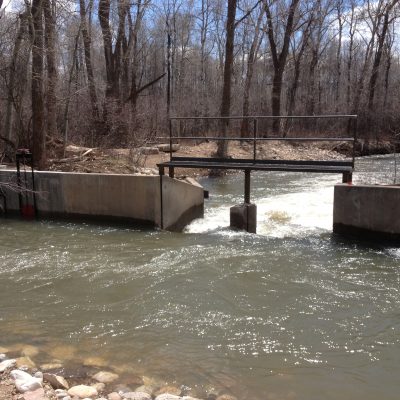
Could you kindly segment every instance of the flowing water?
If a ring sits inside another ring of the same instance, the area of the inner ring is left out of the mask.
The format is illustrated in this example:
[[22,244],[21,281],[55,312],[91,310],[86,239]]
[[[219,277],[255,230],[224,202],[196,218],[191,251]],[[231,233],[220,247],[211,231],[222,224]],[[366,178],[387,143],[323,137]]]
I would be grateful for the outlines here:
[[[210,192],[205,219],[194,221],[182,234],[144,230],[55,222],[0,221],[0,346],[18,348],[18,343],[32,343],[41,350],[34,360],[38,363],[55,360],[79,363],[90,357],[100,357],[117,370],[149,376],[192,388],[200,397],[209,392],[231,393],[242,399],[398,399],[400,387],[400,250],[336,237],[331,233],[333,186],[341,176],[282,173],[254,173],[252,181],[252,199],[258,206],[258,235],[230,231],[227,227],[229,223],[229,207],[243,200],[243,175],[233,175],[218,179],[205,179],[202,183]],[[389,183],[393,176],[393,158],[386,157],[358,160],[355,181]]]

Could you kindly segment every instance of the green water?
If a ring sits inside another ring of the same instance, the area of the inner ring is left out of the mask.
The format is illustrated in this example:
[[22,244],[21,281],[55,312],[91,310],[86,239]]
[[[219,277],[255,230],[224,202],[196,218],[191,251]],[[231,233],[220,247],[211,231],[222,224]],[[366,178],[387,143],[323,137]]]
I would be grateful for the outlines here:
[[[11,347],[21,343],[34,344],[41,352],[32,359],[37,363],[53,361],[58,346],[67,344],[73,347],[62,362],[79,363],[90,357],[101,357],[112,367],[190,387],[205,398],[208,392],[232,393],[240,399],[398,399],[400,364],[400,250],[335,237],[331,232],[333,184],[341,177],[274,173],[254,175],[252,198],[258,205],[259,235],[231,232],[228,228],[228,207],[242,200],[242,175],[202,181],[210,191],[205,220],[194,222],[183,234],[69,223],[0,220],[0,346]],[[358,163],[357,181],[374,180],[384,182],[392,179],[392,159],[363,160]],[[124,377],[129,384],[129,372]]]

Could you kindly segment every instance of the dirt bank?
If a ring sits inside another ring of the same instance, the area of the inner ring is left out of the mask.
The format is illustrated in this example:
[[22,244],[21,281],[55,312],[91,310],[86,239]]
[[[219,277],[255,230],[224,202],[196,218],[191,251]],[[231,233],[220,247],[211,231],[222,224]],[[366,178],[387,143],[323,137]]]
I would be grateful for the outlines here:
[[[169,160],[169,153],[159,150],[155,147],[143,148],[138,150],[124,149],[92,149],[69,145],[65,157],[61,159],[53,159],[49,166],[49,170],[60,171],[94,173],[143,174],[149,174],[158,173],[157,164],[161,162]],[[318,146],[311,144],[285,143],[272,141],[257,146],[257,157],[261,159],[313,160],[330,160],[346,158],[338,151],[334,150],[332,144],[321,142]],[[214,157],[217,149],[216,142],[205,142],[195,146],[181,146],[174,154],[178,156],[201,157]],[[230,142],[228,149],[228,156],[234,158],[253,158],[253,147],[251,143]],[[176,171],[176,176],[199,176],[208,174],[209,170],[180,169]]]

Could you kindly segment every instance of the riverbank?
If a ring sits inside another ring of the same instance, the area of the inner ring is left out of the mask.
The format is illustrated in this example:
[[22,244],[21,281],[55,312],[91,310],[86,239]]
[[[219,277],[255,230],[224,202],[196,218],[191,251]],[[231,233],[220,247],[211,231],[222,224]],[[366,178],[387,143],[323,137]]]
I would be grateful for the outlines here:
[[[66,148],[65,157],[51,159],[48,169],[52,171],[73,172],[98,173],[137,174],[147,175],[158,174],[157,164],[169,160],[168,144],[150,147],[143,147],[135,150],[129,149],[93,149],[71,145]],[[257,156],[261,159],[314,160],[329,160],[346,158],[343,154],[333,148],[332,144],[328,142],[322,142],[318,145],[307,143],[285,143],[277,141],[271,141],[257,145]],[[173,147],[174,154],[189,157],[214,157],[218,148],[215,142],[204,142],[195,146],[185,145]],[[253,158],[253,148],[252,142],[230,142],[228,148],[228,157],[235,158]],[[177,169],[176,176],[208,176],[209,170]]]
[[[214,390],[201,393],[202,398],[198,397],[199,393],[184,385],[170,384],[162,380],[145,376],[141,376],[139,372],[128,370],[122,366],[109,366],[105,360],[99,357],[91,357],[86,359],[83,364],[72,367],[65,364],[57,358],[37,366],[34,358],[40,358],[40,352],[37,347],[30,345],[17,345],[10,349],[0,347],[0,400],[77,400],[81,399],[90,400],[184,400],[237,400],[235,396],[225,393],[219,393]],[[73,346],[62,345],[52,350],[54,354],[64,354],[73,352]]]

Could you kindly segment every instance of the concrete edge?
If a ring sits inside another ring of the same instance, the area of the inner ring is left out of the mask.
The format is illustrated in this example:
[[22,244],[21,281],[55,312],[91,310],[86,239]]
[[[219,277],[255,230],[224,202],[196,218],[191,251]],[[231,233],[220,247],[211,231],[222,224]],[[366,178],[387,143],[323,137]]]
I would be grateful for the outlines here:
[[375,231],[364,228],[356,227],[351,225],[347,225],[342,223],[337,223],[333,222],[333,232],[336,234],[355,239],[360,240],[370,241],[375,243],[378,242],[382,244],[389,244],[397,246],[400,246],[400,234],[398,234],[380,231]]

